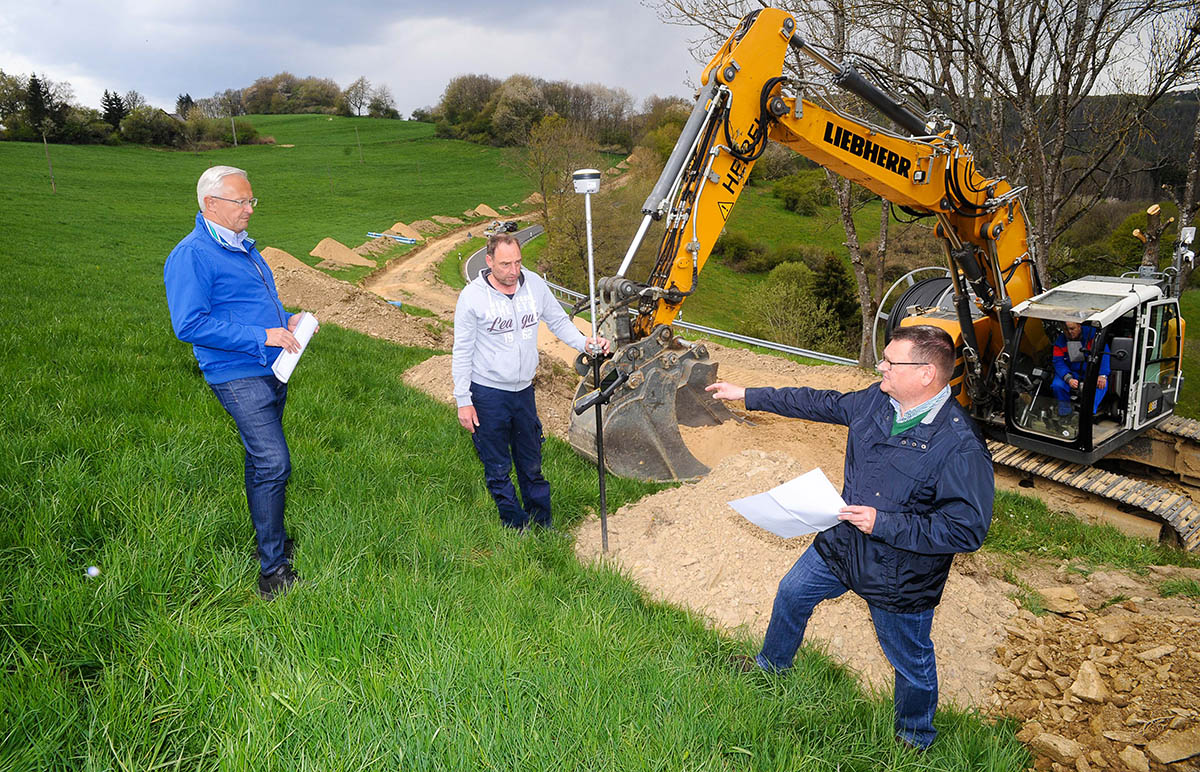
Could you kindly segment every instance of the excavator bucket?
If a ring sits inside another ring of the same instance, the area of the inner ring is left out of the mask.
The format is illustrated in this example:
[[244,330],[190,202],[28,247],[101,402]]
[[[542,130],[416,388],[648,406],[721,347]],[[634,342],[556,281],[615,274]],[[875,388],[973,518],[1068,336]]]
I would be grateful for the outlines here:
[[[683,442],[678,426],[715,426],[731,419],[741,421],[703,389],[716,380],[717,364],[709,360],[706,347],[677,339],[669,326],[662,325],[646,338],[623,348],[602,370],[602,385],[622,371],[630,376],[617,390],[602,411],[606,467],[612,474],[654,482],[701,478],[711,470],[693,455]],[[580,415],[572,415],[568,439],[577,452],[596,460],[595,413],[589,410]],[[578,399],[594,389],[593,378],[585,376],[574,395]]]

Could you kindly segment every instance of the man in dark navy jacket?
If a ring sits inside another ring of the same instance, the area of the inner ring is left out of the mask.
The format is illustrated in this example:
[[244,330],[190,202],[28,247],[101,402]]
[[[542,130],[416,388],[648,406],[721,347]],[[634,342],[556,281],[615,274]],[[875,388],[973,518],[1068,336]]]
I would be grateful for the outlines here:
[[744,664],[770,670],[790,669],[811,614],[817,603],[852,590],[867,601],[881,647],[895,670],[895,728],[898,740],[916,749],[927,749],[937,736],[933,724],[938,688],[931,625],[955,553],[975,551],[982,543],[991,523],[995,481],[990,456],[971,419],[951,394],[948,383],[954,368],[954,345],[946,332],[928,325],[896,329],[879,365],[882,381],[864,390],[847,394],[804,388],[745,388],[721,382],[707,387],[718,400],[744,399],[747,409],[848,426],[841,522],[819,534],[780,583],[762,652]]
[[173,329],[180,340],[190,343],[205,380],[236,424],[245,449],[245,487],[249,511],[256,533],[260,566],[259,595],[268,600],[287,589],[298,579],[291,566],[291,542],[283,524],[286,485],[291,471],[290,455],[281,426],[288,385],[277,380],[271,366],[282,351],[300,351],[300,346],[293,333],[300,316],[288,313],[280,302],[270,269],[245,231],[257,202],[244,171],[230,166],[214,166],[205,171],[196,185],[199,208],[193,231],[172,250],[164,266],[164,280]]

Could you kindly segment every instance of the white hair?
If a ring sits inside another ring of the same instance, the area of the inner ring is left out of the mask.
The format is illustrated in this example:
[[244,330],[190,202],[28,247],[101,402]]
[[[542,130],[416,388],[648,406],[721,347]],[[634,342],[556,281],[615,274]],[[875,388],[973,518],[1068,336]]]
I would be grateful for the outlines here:
[[205,211],[205,204],[204,200],[206,196],[215,196],[220,192],[224,184],[224,177],[236,175],[248,179],[247,173],[241,169],[229,166],[214,166],[209,168],[202,174],[197,183],[197,197],[201,213]]

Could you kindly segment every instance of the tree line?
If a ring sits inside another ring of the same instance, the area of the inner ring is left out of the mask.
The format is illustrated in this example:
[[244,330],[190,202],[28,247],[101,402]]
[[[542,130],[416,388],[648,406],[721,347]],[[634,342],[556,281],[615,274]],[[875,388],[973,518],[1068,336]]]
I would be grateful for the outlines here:
[[138,91],[104,91],[98,109],[79,104],[69,83],[57,82],[39,75],[10,75],[0,70],[0,140],[49,142],[75,144],[117,144],[123,142],[196,149],[262,141],[252,123],[237,118],[251,114],[310,113],[400,119],[391,90],[384,84],[373,85],[363,76],[342,89],[333,80],[311,77],[299,78],[287,72],[256,79],[249,87],[220,91],[209,97],[194,99],[187,92],[177,96],[174,114],[150,105]]
[[536,125],[546,117],[555,116],[575,126],[598,146],[629,153],[650,126],[647,119],[675,105],[687,104],[679,98],[651,96],[639,108],[628,91],[596,83],[576,84],[566,81],[550,81],[523,74],[513,75],[503,80],[484,74],[467,74],[451,79],[436,106],[414,110],[412,119],[435,123],[438,136],[503,146],[526,146]]

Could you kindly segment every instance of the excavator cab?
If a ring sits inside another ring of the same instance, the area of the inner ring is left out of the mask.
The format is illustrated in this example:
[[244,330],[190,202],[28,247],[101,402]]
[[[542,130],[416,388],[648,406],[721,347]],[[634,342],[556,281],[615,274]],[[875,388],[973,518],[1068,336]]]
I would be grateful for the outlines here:
[[1013,308],[1018,320],[1006,398],[1007,441],[1012,444],[1086,465],[1120,447],[1146,428],[1172,414],[1182,380],[1181,367],[1182,323],[1176,298],[1164,298],[1158,282],[1142,278],[1086,277],[1045,292]]

